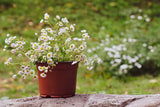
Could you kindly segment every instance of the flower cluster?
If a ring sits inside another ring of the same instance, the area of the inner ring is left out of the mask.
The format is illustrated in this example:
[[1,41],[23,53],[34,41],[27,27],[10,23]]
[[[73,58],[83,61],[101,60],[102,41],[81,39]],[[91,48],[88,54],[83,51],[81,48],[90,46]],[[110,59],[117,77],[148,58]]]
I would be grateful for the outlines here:
[[[15,36],[13,37],[8,34],[7,33],[7,37],[5,40],[6,46],[5,44],[4,50],[9,49],[11,53],[15,53],[19,57],[20,57],[24,56],[28,58],[30,62],[36,63],[37,62],[46,62],[50,66],[55,66],[56,61],[57,62],[61,62],[65,61],[74,62],[71,64],[74,64],[78,62],[82,62],[89,67],[86,67],[91,70],[93,67],[93,63],[96,61],[101,62],[100,58],[96,57],[92,58],[87,58],[86,53],[85,55],[84,51],[87,47],[87,41],[90,37],[86,30],[81,30],[79,37],[75,37],[74,30],[75,32],[76,25],[74,24],[70,24],[67,18],[66,17],[62,18],[58,15],[54,18],[50,18],[50,15],[46,12],[43,19],[39,22],[46,26],[38,33],[35,33],[36,38],[37,36],[37,41],[32,41],[29,48],[27,45],[25,48],[25,41],[21,38],[19,39]],[[21,70],[18,74],[22,74],[22,76],[25,80],[26,76],[31,75],[35,78],[35,71],[27,67],[23,66]],[[43,72],[40,75],[45,78],[48,71],[47,67],[41,66],[38,67],[38,69]],[[5,64],[9,64],[11,62],[11,58],[5,62]]]
[[[101,41],[100,45],[93,48],[87,50],[88,53],[94,52],[94,54],[97,50],[99,53],[102,49],[103,51],[101,52],[106,53],[106,54],[101,57],[103,57],[103,61],[104,63],[108,63],[109,66],[110,64],[110,68],[118,68],[118,74],[123,74],[128,73],[129,70],[135,67],[139,69],[143,68],[142,67],[141,60],[144,59],[148,60],[151,59],[147,56],[137,52],[136,51],[132,46],[137,43],[138,40],[134,38],[123,38],[121,39],[119,44],[116,45],[114,44],[111,45],[111,43],[114,43],[115,39],[110,37],[111,36],[107,34],[105,40],[101,40]],[[146,44],[148,43],[141,43],[141,44],[140,48],[143,49],[147,50],[151,53],[153,53],[155,48],[155,47],[148,45]]]

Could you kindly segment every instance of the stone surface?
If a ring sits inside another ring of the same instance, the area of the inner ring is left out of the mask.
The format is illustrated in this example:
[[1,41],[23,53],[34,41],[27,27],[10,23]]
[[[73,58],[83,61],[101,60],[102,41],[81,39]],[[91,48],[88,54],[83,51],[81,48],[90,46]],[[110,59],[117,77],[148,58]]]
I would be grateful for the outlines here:
[[4,100],[0,100],[0,107],[160,107],[160,94],[152,95],[118,95],[100,94],[94,94],[90,95],[88,94],[84,95],[84,94],[79,95],[77,94],[76,96],[68,98],[42,98],[38,96],[35,96],[26,98],[16,99]]

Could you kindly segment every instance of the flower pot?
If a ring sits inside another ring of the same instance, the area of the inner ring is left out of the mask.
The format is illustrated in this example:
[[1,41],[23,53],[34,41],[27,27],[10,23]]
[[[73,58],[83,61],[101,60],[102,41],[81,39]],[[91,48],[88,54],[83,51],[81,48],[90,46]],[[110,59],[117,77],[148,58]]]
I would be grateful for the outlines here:
[[39,75],[43,72],[38,70],[38,66],[46,66],[47,68],[48,64],[46,63],[41,63],[37,62],[36,65],[38,72],[39,88],[39,92],[41,97],[50,97],[55,98],[53,97],[59,98],[70,97],[75,95],[76,85],[76,81],[77,73],[78,63],[77,63],[73,65],[72,66],[72,62],[60,62],[55,66],[51,66],[46,74],[48,76],[44,77],[42,77]]

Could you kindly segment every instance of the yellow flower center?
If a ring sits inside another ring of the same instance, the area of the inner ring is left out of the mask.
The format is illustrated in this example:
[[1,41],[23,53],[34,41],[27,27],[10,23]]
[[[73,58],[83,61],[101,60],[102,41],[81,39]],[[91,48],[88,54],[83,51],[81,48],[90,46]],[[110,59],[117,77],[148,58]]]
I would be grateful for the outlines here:
[[49,60],[48,59],[48,63],[51,63],[53,61]]
[[50,17],[46,16],[46,20],[47,19]]
[[37,78],[36,74],[35,76],[34,74],[33,78]]
[[43,50],[43,47],[39,48],[42,50]]
[[30,74],[33,74],[33,71],[31,71]]
[[45,67],[42,67],[43,70],[45,70]]
[[75,49],[75,53],[76,52],[79,50]]

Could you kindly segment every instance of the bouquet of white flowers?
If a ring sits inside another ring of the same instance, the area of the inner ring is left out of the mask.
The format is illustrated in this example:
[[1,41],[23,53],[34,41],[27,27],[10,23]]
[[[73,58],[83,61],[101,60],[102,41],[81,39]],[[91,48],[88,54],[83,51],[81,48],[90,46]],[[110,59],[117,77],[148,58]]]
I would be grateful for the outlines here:
[[[26,45],[27,44],[25,43],[30,41],[26,41],[22,38],[19,38],[15,36],[10,36],[10,34],[7,34],[7,38],[5,40],[6,45],[5,45],[3,50],[7,52],[7,50],[16,55],[19,57],[27,57],[29,60],[29,62],[21,63],[20,68],[21,69],[18,73],[19,76],[20,74],[24,80],[28,76],[32,76],[33,78],[37,78],[37,76],[35,70],[33,69],[32,68],[30,64],[32,63],[36,64],[36,62],[46,62],[48,65],[48,67],[44,66],[40,66],[39,65],[38,70],[43,72],[41,72],[41,77],[46,77],[48,70],[49,66],[56,66],[56,63],[63,62],[72,62],[72,66],[73,65],[79,62],[83,62],[87,67],[90,71],[93,67],[93,64],[95,61],[99,63],[101,62],[101,59],[97,56],[95,56],[91,58],[87,58],[87,57],[84,52],[84,51],[87,47],[86,41],[87,43],[87,41],[90,37],[86,30],[81,30],[81,34],[79,37],[75,37],[74,33],[76,24],[70,24],[67,18],[66,17],[62,18],[61,19],[58,15],[54,18],[50,18],[50,15],[46,12],[43,19],[39,22],[46,26],[38,33],[35,33],[35,36],[37,36],[37,41],[34,41],[30,42],[30,46]],[[12,64],[12,57],[11,57],[4,63],[7,64]],[[13,74],[13,78],[16,78],[16,73],[14,76]]]

